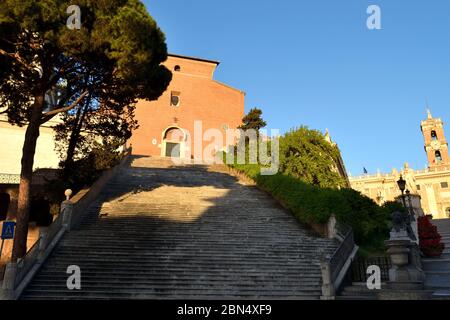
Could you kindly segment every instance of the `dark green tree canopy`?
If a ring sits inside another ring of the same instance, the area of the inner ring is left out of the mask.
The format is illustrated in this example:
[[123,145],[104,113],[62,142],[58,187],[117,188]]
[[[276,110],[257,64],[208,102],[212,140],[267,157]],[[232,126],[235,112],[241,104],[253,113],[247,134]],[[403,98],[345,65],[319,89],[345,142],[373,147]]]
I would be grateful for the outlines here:
[[37,91],[43,91],[47,94],[58,86],[62,89],[54,105],[47,104],[42,116],[42,123],[58,113],[66,111],[78,98],[91,94],[128,104],[133,102],[138,98],[153,100],[160,96],[171,80],[171,72],[160,64],[168,58],[164,35],[147,12],[145,6],[138,0],[80,0],[75,3],[81,8],[81,30],[71,30],[65,25],[69,15],[65,10],[73,3],[69,1],[57,0],[34,1],[30,0],[5,0],[0,3],[0,94],[1,112],[7,113],[11,122],[19,124],[29,121],[31,104]]
[[292,176],[308,183],[322,187],[340,187],[345,185],[344,180],[339,174],[336,169],[337,160],[340,155],[339,149],[326,141],[324,136],[319,130],[311,130],[304,126],[296,129],[292,129],[280,138],[280,171],[288,175]]
[[[104,127],[97,132],[111,132],[111,126],[124,124],[138,99],[155,100],[165,91],[172,77],[171,72],[161,64],[167,57],[167,49],[164,35],[148,13],[143,3],[137,0],[78,0],[74,3],[66,0],[1,0],[0,5],[0,113],[5,113],[11,123],[19,125],[27,124],[22,154],[16,229],[12,257],[13,262],[25,255],[28,227],[30,196],[34,158],[40,126],[60,113],[74,112],[80,104],[93,106],[92,111],[102,110],[103,120],[95,123]],[[81,12],[81,29],[73,29],[66,27],[69,15],[66,10],[72,5],[77,5]],[[130,126],[121,128],[125,136],[134,124],[130,122]],[[116,121],[103,121],[113,114],[117,115]],[[68,121],[72,117],[61,117]]]
[[259,132],[260,129],[266,126],[266,122],[263,120],[262,115],[262,110],[261,110],[257,108],[252,108],[248,113],[242,120],[243,123],[239,128],[244,130],[253,129]]

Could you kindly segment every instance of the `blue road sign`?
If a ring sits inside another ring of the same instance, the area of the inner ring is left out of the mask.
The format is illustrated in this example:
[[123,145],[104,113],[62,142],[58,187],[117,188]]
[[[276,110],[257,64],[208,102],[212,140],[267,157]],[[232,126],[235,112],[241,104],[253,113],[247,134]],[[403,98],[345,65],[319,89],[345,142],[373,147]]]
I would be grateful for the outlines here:
[[15,222],[13,221],[4,221],[3,224],[2,228],[1,239],[12,239],[14,238],[14,234]]

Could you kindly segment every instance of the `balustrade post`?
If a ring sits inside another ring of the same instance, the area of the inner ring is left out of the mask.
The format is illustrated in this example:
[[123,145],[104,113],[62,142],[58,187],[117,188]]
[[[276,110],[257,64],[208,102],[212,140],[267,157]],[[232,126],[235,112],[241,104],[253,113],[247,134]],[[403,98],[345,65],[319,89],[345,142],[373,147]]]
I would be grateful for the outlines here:
[[327,238],[331,239],[336,238],[337,234],[338,234],[337,225],[337,221],[334,215],[332,215],[327,222]]
[[322,277],[322,294],[321,299],[324,300],[334,300],[335,298],[335,290],[332,278],[331,271],[331,267],[329,261],[322,261],[320,265],[321,269]]
[[70,200],[70,196],[72,195],[72,190],[68,189],[65,192],[66,200],[61,203],[61,209],[60,213],[62,216],[62,226],[66,228],[66,230],[70,231],[71,227],[72,219],[73,208],[73,204]]
[[6,266],[1,291],[1,299],[4,300],[14,300],[14,296],[15,282],[17,274],[17,263],[12,262],[8,262]]
[[40,262],[41,262],[43,258],[47,244],[48,228],[41,228],[39,231],[39,240],[38,238],[39,243],[37,261]]

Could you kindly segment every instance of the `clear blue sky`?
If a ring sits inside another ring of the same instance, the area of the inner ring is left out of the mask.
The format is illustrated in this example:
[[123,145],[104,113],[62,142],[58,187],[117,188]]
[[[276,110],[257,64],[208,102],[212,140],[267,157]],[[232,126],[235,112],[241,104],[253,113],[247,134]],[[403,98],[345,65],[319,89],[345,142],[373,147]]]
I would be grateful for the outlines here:
[[[394,167],[400,168],[406,160],[416,169],[424,169],[426,162],[419,122],[426,117],[426,98],[434,116],[442,118],[447,124],[447,138],[450,138],[450,1],[444,0],[243,0],[212,1],[208,0],[146,0],[147,8],[166,35],[169,52],[218,60],[222,62],[214,78],[246,92],[246,111],[255,106],[261,108],[270,128],[276,128],[284,132],[295,126],[303,125],[324,131],[328,127],[333,138],[340,146],[347,169],[353,175],[361,174],[364,165],[373,174],[378,168],[388,172]],[[382,12],[382,30],[368,30],[366,26],[367,8],[371,4],[380,5]]]

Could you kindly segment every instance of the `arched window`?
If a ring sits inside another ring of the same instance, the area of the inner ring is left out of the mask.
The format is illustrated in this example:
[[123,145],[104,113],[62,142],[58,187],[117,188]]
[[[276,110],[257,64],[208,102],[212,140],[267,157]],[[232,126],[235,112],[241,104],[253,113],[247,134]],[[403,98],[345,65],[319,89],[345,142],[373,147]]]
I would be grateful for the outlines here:
[[171,96],[170,105],[173,106],[178,107],[180,104],[180,92],[171,91],[173,92],[171,92]]
[[434,131],[431,131],[431,138],[433,141],[438,139],[437,136],[437,135],[436,131],[432,130]]
[[446,214],[449,219],[450,217],[450,207],[446,208]]
[[174,71],[179,72],[181,71],[181,67],[178,65],[177,64],[174,68]]
[[442,157],[440,151],[436,151],[435,154],[436,163],[438,163],[442,162]]
[[9,207],[10,203],[10,195],[7,193],[0,193],[0,220],[6,220]]

